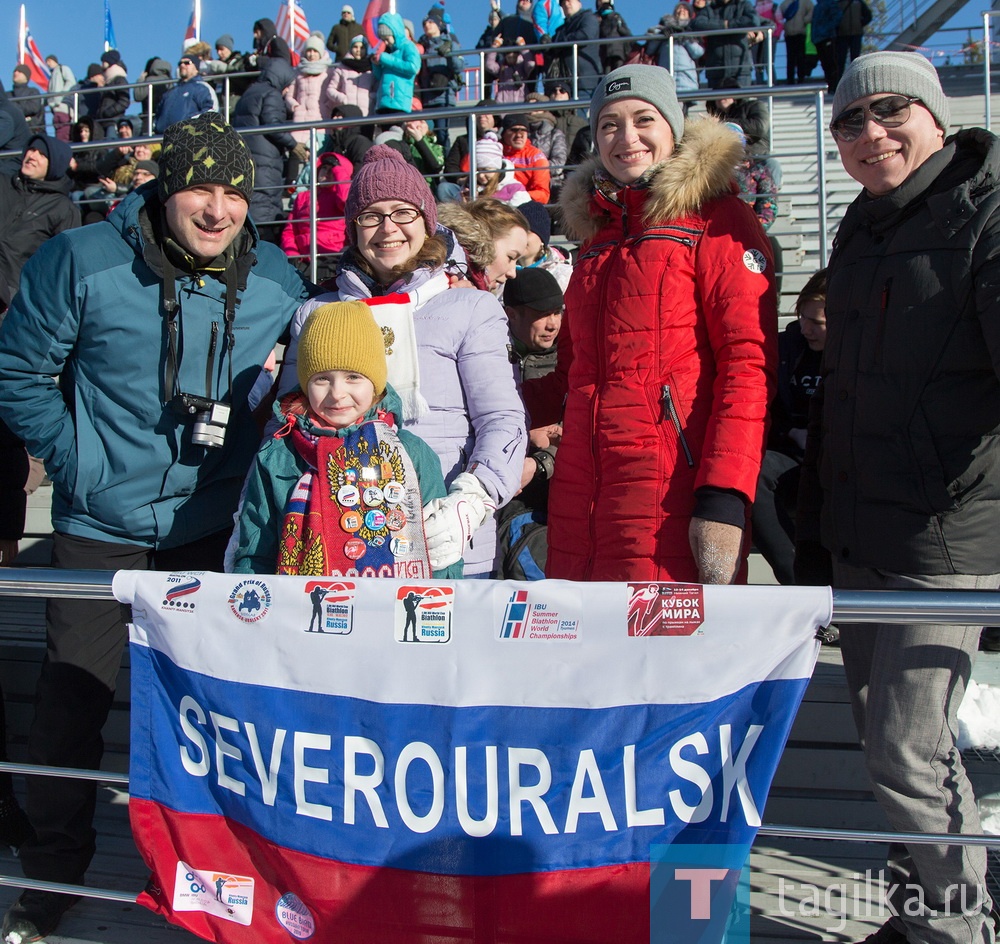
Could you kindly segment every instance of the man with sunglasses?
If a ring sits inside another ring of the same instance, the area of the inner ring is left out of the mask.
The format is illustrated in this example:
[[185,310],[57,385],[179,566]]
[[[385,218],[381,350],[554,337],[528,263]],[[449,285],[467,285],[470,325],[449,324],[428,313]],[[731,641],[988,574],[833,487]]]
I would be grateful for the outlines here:
[[[826,305],[827,333],[821,384],[813,401],[800,499],[796,575],[801,583],[831,583],[836,588],[867,590],[997,589],[1000,585],[1000,316],[1000,150],[996,136],[975,127],[948,137],[949,107],[934,67],[918,53],[880,52],[859,57],[848,67],[835,93],[830,127],[846,170],[864,189],[844,215],[831,255]],[[957,716],[977,649],[980,626],[870,624],[841,626],[843,660],[855,718],[876,797],[894,830],[909,833],[982,833],[974,796],[956,744]],[[994,940],[983,846],[891,844],[889,908],[893,917],[867,940],[882,944],[990,944]]]
[[165,129],[175,123],[213,109],[213,96],[208,86],[201,80],[197,61],[189,55],[183,55],[178,63],[178,83],[164,94],[156,113],[154,129],[157,134],[162,134]]

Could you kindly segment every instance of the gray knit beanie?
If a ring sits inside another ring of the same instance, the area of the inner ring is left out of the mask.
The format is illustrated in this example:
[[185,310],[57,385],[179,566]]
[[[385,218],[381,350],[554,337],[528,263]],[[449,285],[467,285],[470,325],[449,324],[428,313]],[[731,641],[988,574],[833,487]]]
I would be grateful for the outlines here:
[[852,61],[838,84],[832,106],[832,114],[835,118],[854,102],[868,96],[878,94],[894,94],[917,98],[933,116],[939,127],[947,133],[950,123],[950,109],[936,70],[926,58],[918,53],[890,51],[880,51],[863,55]]
[[671,127],[675,144],[682,140],[684,129],[683,109],[677,99],[675,83],[672,75],[665,69],[659,66],[635,64],[623,66],[614,70],[601,80],[591,100],[590,113],[590,127],[593,140],[597,139],[597,123],[601,110],[608,104],[622,99],[633,98],[647,102],[659,111]]

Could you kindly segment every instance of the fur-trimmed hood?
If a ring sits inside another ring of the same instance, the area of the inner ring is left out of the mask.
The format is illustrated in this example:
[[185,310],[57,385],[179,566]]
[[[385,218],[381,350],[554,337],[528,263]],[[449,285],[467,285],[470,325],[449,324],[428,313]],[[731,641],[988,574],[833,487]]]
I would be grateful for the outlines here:
[[[743,146],[734,133],[712,117],[686,122],[682,141],[668,159],[649,169],[631,188],[649,188],[650,194],[643,209],[643,224],[648,225],[690,215],[709,199],[735,191],[734,171],[744,154]],[[566,234],[573,240],[586,240],[597,234],[610,220],[610,215],[593,200],[598,185],[610,198],[623,188],[605,170],[599,159],[595,157],[585,163],[567,179],[559,199],[559,206]]]

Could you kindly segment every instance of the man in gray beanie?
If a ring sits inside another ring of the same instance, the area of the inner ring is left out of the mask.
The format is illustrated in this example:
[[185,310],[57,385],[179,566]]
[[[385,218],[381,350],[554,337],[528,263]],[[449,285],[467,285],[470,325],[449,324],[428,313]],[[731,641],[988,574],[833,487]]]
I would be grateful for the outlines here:
[[[920,54],[879,51],[853,60],[836,89],[831,127],[845,170],[865,188],[844,215],[829,264],[823,381],[815,397],[800,491],[796,575],[799,583],[831,583],[835,588],[869,590],[996,590],[1000,583],[1000,325],[1000,150],[996,136],[975,127],[948,137],[949,107],[935,70]],[[841,626],[841,647],[853,710],[876,797],[895,831],[908,833],[982,833],[974,796],[955,741],[958,711],[976,654],[981,626],[869,624]],[[889,849],[891,919],[867,940],[879,943],[991,944],[994,939],[986,881],[986,854],[982,846],[894,844]]]
[[[247,215],[254,168],[244,140],[218,114],[210,113],[172,125],[164,135],[158,186],[144,186],[126,196],[106,222],[61,233],[45,242],[27,263],[4,323],[0,360],[0,414],[9,427],[45,465],[52,482],[53,565],[70,569],[221,569],[242,484],[260,441],[248,399],[253,382],[300,304],[314,293],[276,245],[261,243]],[[28,750],[35,764],[99,769],[102,753],[100,732],[109,711],[127,633],[117,604],[83,600],[53,600],[47,611],[47,652],[38,682]],[[36,879],[80,885],[94,853],[94,783],[31,777],[27,790],[27,812],[36,836],[20,848],[23,874]],[[50,934],[76,897],[28,889],[9,907],[0,934],[4,940],[35,941]]]

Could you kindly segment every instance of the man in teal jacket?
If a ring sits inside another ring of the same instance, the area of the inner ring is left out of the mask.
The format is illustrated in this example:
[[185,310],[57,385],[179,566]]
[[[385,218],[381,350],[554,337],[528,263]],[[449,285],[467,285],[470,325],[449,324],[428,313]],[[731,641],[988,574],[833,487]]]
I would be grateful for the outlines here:
[[[260,242],[246,212],[253,187],[253,163],[243,139],[216,113],[206,113],[166,129],[158,178],[129,194],[107,221],[50,239],[27,264],[0,334],[0,416],[45,464],[53,485],[54,566],[71,569],[220,570],[242,483],[259,443],[247,396],[261,368],[297,308],[313,292],[277,247]],[[34,764],[97,769],[104,749],[100,734],[111,703],[126,633],[117,603],[52,599],[47,610],[47,653],[39,680],[28,751]],[[30,878],[81,885],[94,851],[94,784],[39,777],[28,782],[27,811],[37,836],[20,848],[23,871]],[[34,941],[52,932],[75,897],[25,890],[4,918],[2,937]]]

